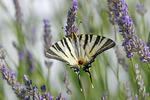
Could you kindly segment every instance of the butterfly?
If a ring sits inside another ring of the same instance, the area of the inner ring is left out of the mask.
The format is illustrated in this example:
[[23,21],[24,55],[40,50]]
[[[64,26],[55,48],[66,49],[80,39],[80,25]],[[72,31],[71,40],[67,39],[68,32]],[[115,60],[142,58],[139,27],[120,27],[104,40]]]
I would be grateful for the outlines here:
[[90,77],[91,82],[92,84],[92,79],[91,74],[89,70],[90,66],[91,68],[91,63],[95,61],[93,60],[97,57],[96,56],[100,54],[106,50],[111,48],[115,46],[115,42],[112,40],[108,38],[102,36],[90,34],[81,34],[77,35],[76,33],[72,33],[72,36],[65,37],[61,40],[52,45],[47,51],[46,53],[46,57],[53,59],[56,59],[60,61],[66,62],[70,67],[74,69],[74,72],[76,72],[78,76],[78,79],[80,87],[81,89],[80,75],[80,71],[81,69],[88,73]]

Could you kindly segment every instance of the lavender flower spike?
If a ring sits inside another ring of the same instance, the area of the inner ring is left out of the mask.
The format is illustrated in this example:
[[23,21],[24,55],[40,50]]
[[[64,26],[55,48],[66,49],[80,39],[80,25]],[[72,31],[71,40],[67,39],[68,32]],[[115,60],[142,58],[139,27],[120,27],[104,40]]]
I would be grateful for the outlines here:
[[66,36],[71,36],[72,34],[72,32],[77,33],[78,31],[78,27],[76,27],[75,23],[77,11],[78,9],[78,5],[76,0],[73,0],[73,7],[69,9],[71,10],[68,11],[67,25],[66,28],[65,26],[66,30],[65,28]]
[[57,96],[56,100],[65,100],[67,99],[63,98],[61,92],[58,97]]
[[13,0],[14,6],[15,6],[16,14],[16,19],[17,25],[18,23],[21,27],[22,23],[22,14],[21,9],[19,3],[19,1],[17,0]]
[[141,73],[138,67],[138,64],[135,64],[134,68],[135,66],[135,71],[137,84],[139,88],[140,89],[138,89],[141,97],[144,98],[146,97],[146,87],[144,85],[144,81],[142,77]]
[[[128,5],[123,1],[125,0],[107,0],[108,2],[108,4],[110,12],[109,16],[114,18],[111,18],[111,23],[113,23],[118,24],[122,37],[123,35],[124,41],[122,44],[123,45],[126,52],[126,54],[128,58],[132,58],[135,53],[138,53],[140,57],[141,61],[145,62],[149,62],[150,60],[150,56],[149,47],[146,46],[145,42],[143,42],[139,39],[138,38],[135,33],[136,33],[136,29],[135,28],[132,20],[128,13],[128,9],[127,11]],[[113,21],[115,22],[112,22]]]
[[126,83],[125,86],[125,92],[126,100],[133,100],[133,99],[132,95],[131,90],[128,83]]
[[28,98],[26,95],[27,92],[26,91],[25,86],[20,84],[19,82],[18,84],[16,77],[15,78],[15,73],[7,69],[3,63],[2,62],[2,66],[0,66],[0,71],[2,75],[3,79],[5,79],[10,86],[12,86],[12,88],[16,94],[18,98],[19,97],[20,99],[24,99]]
[[105,90],[104,95],[105,96],[101,97],[101,100],[108,100],[108,94]]
[[120,50],[118,45],[116,45],[115,50],[115,51],[117,58],[119,64],[122,65],[123,69],[126,71],[128,71],[129,67],[128,69],[129,66],[128,66],[124,57],[122,54],[122,52]]
[[25,75],[24,74],[25,84],[21,84],[18,82],[14,72],[11,72],[13,71],[7,69],[4,64],[2,60],[0,58],[0,72],[2,75],[3,79],[7,81],[7,82],[12,88],[18,98],[22,100],[32,100],[30,99],[35,100],[53,100],[54,96],[52,96],[48,91],[47,93],[46,88],[43,84],[44,87],[42,87],[42,91],[43,89],[46,90],[42,92],[44,93],[40,93],[38,89],[32,82],[32,80],[29,80],[27,76]]
[[138,13],[142,15],[144,15],[147,11],[148,10],[144,7],[144,3],[141,3],[137,4],[136,8]]
[[[44,36],[43,34],[44,42],[44,53],[46,56],[46,53],[49,48],[52,44],[51,45],[52,41],[51,43],[52,37],[50,26],[49,20],[45,19],[43,20],[44,24]],[[52,64],[52,62],[46,61],[45,60],[45,65],[49,68]]]
[[43,34],[44,40],[44,51],[47,51],[51,45],[51,41],[52,37],[51,32],[49,21],[50,20],[45,19],[43,20],[44,26],[44,36]]

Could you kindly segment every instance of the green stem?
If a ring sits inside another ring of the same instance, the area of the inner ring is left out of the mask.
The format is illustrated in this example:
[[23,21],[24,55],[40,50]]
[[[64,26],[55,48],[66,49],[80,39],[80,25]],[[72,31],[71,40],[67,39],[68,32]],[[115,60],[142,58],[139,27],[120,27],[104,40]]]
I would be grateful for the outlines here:
[[118,88],[120,88],[120,84],[119,77],[119,64],[117,62],[117,74],[116,72],[117,76],[118,86]]
[[113,25],[114,27],[115,37],[115,41],[117,41],[117,34],[115,25]]
[[[147,37],[146,30],[145,22],[144,15],[140,16],[142,17],[143,29],[143,34],[146,36],[143,37],[145,41],[147,39],[144,37]],[[143,36],[143,35],[142,34],[142,36]]]
[[147,64],[149,69],[150,69],[150,64],[148,62]]
[[50,87],[50,66],[47,66],[48,71],[47,82],[48,91],[51,92]]

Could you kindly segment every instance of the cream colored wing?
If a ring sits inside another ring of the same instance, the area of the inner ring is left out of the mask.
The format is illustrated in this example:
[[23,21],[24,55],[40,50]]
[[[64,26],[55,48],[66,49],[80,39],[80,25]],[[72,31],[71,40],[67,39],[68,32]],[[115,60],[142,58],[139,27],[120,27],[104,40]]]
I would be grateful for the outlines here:
[[56,59],[67,63],[68,64],[73,66],[77,64],[77,58],[73,45],[71,41],[71,38],[65,37],[63,39],[57,42],[49,48],[50,49],[46,52],[46,56],[49,58]]
[[109,49],[115,46],[115,42],[112,40],[108,38],[102,36],[89,34],[80,34],[79,36],[78,34],[80,46],[80,56],[81,54],[80,58],[83,59],[85,59],[86,62],[90,62],[92,60],[96,58],[96,56],[104,51]]

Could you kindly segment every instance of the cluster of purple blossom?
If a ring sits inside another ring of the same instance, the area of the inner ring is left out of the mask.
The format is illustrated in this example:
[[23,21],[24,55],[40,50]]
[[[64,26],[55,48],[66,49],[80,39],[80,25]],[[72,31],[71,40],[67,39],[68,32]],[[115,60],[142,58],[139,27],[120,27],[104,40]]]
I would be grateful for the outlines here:
[[109,12],[110,18],[110,23],[111,21],[113,25],[114,23],[118,24],[122,37],[123,35],[124,41],[122,44],[123,45],[126,52],[126,54],[128,58],[132,58],[135,53],[137,52],[140,57],[140,60],[144,62],[149,62],[150,60],[150,56],[149,47],[146,46],[146,43],[140,40],[135,33],[136,33],[136,31],[132,20],[128,13],[128,5],[123,1],[125,0],[108,0],[108,5],[110,12],[109,10],[110,14]]
[[67,24],[68,25],[64,28],[66,28],[65,32],[66,30],[66,36],[71,36],[72,34],[72,32],[77,33],[78,31],[78,27],[76,27],[75,23],[77,11],[78,9],[78,5],[76,0],[73,0],[73,7],[69,9],[71,10],[68,11]]
[[[5,66],[5,65],[1,59],[0,66],[0,71],[2,74],[3,79],[5,79],[9,85],[10,85],[17,96],[19,98],[23,100],[31,100],[29,99],[38,100],[53,100],[54,96],[49,93],[46,89],[46,86],[44,85],[41,86],[41,91],[43,92],[39,92],[39,90],[36,85],[33,84],[31,79],[30,81],[27,76],[28,75],[24,75],[24,78],[25,82],[26,83],[22,84],[18,82],[14,72],[10,70],[8,70]],[[66,100],[66,99],[62,97],[61,92],[60,95],[55,99],[58,100]]]

